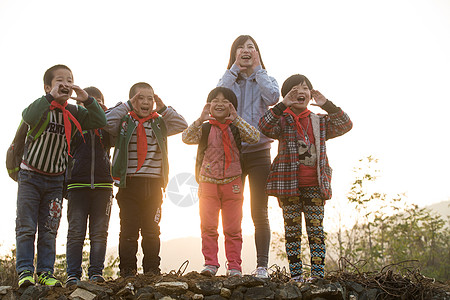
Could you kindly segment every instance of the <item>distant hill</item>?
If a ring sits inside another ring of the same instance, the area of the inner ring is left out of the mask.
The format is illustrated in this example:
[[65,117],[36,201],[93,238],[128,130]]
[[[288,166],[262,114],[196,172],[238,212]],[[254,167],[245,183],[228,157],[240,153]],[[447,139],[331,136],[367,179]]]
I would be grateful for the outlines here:
[[439,214],[445,218],[450,216],[450,200],[446,200],[448,201],[444,201],[427,206],[424,208],[427,208],[438,214]]

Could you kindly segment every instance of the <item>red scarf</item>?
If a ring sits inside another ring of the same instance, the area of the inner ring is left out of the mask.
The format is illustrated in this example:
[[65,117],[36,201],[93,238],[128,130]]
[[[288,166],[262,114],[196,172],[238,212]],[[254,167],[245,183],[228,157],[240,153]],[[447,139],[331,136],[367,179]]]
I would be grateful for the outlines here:
[[55,101],[52,101],[50,106],[50,110],[53,110],[57,108],[61,110],[63,114],[63,120],[65,132],[66,139],[68,146],[68,154],[72,157],[70,153],[70,144],[72,129],[71,120],[75,125],[76,127],[83,137],[83,141],[84,140],[84,136],[83,136],[81,127],[79,123],[75,117],[65,108],[68,104],[67,102],[61,105],[61,104]]
[[310,115],[311,111],[307,109],[304,110],[297,115],[292,111],[290,107],[288,107],[284,112],[292,116],[295,122],[297,131],[299,135],[303,137],[304,140],[305,138],[305,134],[303,128],[299,119],[306,118]]
[[228,128],[232,121],[227,119],[225,123],[220,123],[219,121],[215,120],[209,120],[209,123],[214,126],[219,127],[219,128],[222,132],[222,140],[224,149],[225,157],[225,170],[228,168],[231,163],[232,159],[231,152],[231,142],[230,137],[228,133]]
[[137,133],[137,150],[138,162],[136,172],[141,168],[145,160],[147,153],[147,137],[143,123],[151,119],[156,119],[159,115],[155,112],[153,112],[148,116],[144,118],[140,118],[133,110],[129,113],[131,117],[133,117],[137,122],[138,120]]

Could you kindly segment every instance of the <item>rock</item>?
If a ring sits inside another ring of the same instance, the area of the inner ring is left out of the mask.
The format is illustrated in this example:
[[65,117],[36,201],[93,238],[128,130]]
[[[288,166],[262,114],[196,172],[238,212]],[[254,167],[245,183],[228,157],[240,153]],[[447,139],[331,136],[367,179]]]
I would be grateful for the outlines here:
[[209,295],[220,294],[221,289],[223,286],[221,282],[208,280],[206,281],[202,281],[195,283],[194,288],[194,292],[203,294],[204,295]]
[[[135,297],[138,299],[140,299],[140,297],[143,297],[142,300],[147,299],[153,299],[155,298],[153,294],[154,294],[155,289],[154,288],[150,286],[146,286],[146,287],[141,288],[137,290]],[[151,298],[147,298],[150,297],[151,296]],[[148,296],[149,294],[150,296]]]
[[273,299],[275,298],[275,294],[270,288],[262,286],[258,286],[256,287],[252,287],[248,289],[244,295],[244,299]]
[[221,296],[228,299],[229,298],[231,297],[231,290],[226,288],[222,288],[220,291],[220,296]]
[[160,292],[167,295],[172,294],[180,295],[184,293],[188,290],[188,284],[184,282],[161,282],[155,284],[155,288]]
[[203,299],[206,300],[225,300],[227,299],[219,295],[209,295],[211,296],[207,296]]
[[292,284],[288,283],[287,285],[281,286],[277,289],[275,290],[276,298],[279,299],[285,300],[298,299],[302,299],[302,295],[300,291],[300,290],[296,284]]
[[329,283],[323,280],[318,280],[308,286],[311,288],[302,292],[303,298],[307,300],[310,299],[316,299],[320,297],[322,298],[329,299],[344,300],[344,292],[342,286],[337,282],[333,283]]
[[354,282],[350,281],[346,283],[346,285],[350,290],[354,291],[359,294],[363,292],[364,288],[361,284]]
[[0,295],[5,295],[9,292],[8,291],[12,289],[12,287],[10,286],[0,286]]
[[50,287],[46,286],[28,286],[23,293],[20,298],[20,300],[32,300],[36,299],[43,298],[47,295],[49,290],[50,290]]
[[233,289],[237,287],[238,286],[242,286],[251,287],[260,286],[264,285],[265,281],[259,278],[257,278],[253,276],[247,275],[242,276],[244,277],[229,277],[225,280],[223,282],[224,287],[228,288],[229,289]]
[[360,300],[376,300],[378,295],[379,291],[378,289],[371,289],[369,290],[363,291],[363,292],[360,296]]
[[74,292],[70,294],[70,298],[73,299],[80,298],[78,299],[89,300],[93,300],[96,296],[97,295],[93,293],[81,288],[77,288]]
[[116,296],[121,297],[123,298],[132,295],[130,296],[134,296],[135,292],[134,286],[130,283],[127,283],[127,285],[119,291],[117,292]]
[[236,300],[243,300],[244,298],[244,294],[247,290],[247,288],[242,286],[240,286],[233,290],[230,300],[231,299]]
[[155,299],[153,294],[149,293],[141,293],[138,297],[136,294],[136,298],[139,300],[151,300]]
[[192,297],[193,300],[203,300],[204,298],[205,297],[201,294],[194,294]]
[[77,287],[91,292],[97,295],[104,293],[111,295],[113,294],[113,290],[109,288],[108,288],[95,284],[85,281],[80,281],[77,283]]

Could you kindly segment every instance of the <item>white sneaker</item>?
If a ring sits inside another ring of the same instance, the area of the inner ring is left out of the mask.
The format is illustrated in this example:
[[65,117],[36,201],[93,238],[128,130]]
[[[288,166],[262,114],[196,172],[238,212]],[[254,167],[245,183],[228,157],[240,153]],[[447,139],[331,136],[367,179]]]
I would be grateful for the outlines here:
[[253,275],[254,277],[263,279],[267,279],[269,278],[268,269],[267,267],[258,267],[256,268],[258,269],[254,270]]
[[230,277],[242,277],[242,272],[240,270],[234,269],[228,269],[226,273],[227,276]]

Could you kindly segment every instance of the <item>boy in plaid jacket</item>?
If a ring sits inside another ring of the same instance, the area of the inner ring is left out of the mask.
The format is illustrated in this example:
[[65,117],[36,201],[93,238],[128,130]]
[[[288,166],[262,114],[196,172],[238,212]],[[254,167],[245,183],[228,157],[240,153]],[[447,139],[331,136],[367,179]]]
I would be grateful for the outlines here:
[[[291,276],[295,281],[304,281],[303,277],[302,262],[300,258],[301,251],[302,213],[304,213],[311,254],[311,278],[317,277],[324,278],[324,269],[325,249],[323,223],[325,200],[331,199],[331,169],[328,163],[325,141],[344,134],[352,128],[352,123],[347,114],[316,90],[315,91],[307,77],[298,74],[290,77],[283,83],[281,93],[284,99],[266,112],[259,122],[259,128],[264,135],[279,140],[279,148],[277,157],[273,161],[266,186],[266,194],[277,197],[283,212],[285,227],[286,248]],[[319,106],[329,114],[317,115],[309,111],[307,107],[312,98],[316,101],[310,105]]]

